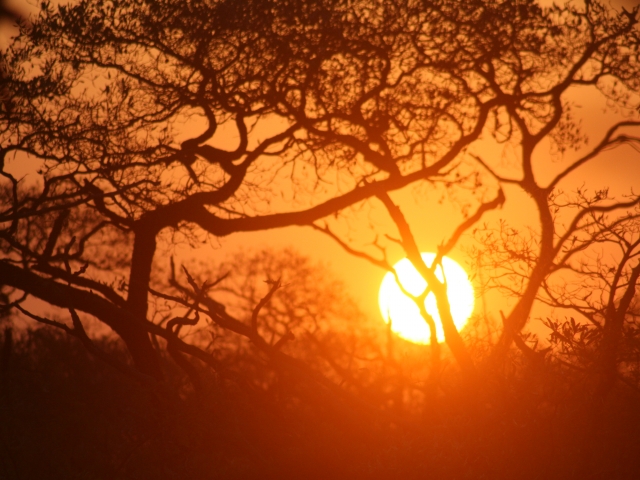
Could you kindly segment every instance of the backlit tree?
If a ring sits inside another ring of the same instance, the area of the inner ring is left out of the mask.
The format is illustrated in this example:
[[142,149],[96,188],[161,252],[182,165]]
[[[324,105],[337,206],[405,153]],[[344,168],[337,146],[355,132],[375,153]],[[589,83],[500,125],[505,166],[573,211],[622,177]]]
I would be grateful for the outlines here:
[[[139,373],[157,380],[163,376],[149,334],[164,338],[178,360],[186,353],[216,369],[220,366],[202,349],[179,338],[179,325],[196,322],[196,317],[177,318],[161,327],[148,305],[152,290],[194,313],[202,309],[218,325],[246,337],[268,354],[294,369],[298,363],[263,338],[255,323],[241,323],[207,294],[212,285],[183,275],[181,299],[153,289],[162,282],[153,266],[160,241],[192,241],[297,225],[318,227],[359,253],[317,222],[364,202],[381,203],[398,226],[401,245],[436,294],[448,345],[462,368],[472,374],[474,365],[450,317],[445,286],[422,261],[411,228],[388,193],[418,182],[466,191],[473,209],[440,250],[444,255],[485,213],[504,203],[503,184],[516,184],[535,200],[540,232],[525,269],[517,307],[506,317],[502,348],[524,327],[535,299],[573,230],[558,231],[553,217],[557,183],[606,148],[635,140],[618,129],[638,125],[634,119],[610,128],[599,145],[545,184],[535,176],[535,155],[550,138],[564,150],[582,139],[567,96],[573,87],[590,86],[622,109],[634,110],[639,89],[637,11],[616,13],[596,3],[543,9],[531,1],[473,2],[404,0],[399,2],[303,1],[122,1],[86,1],[55,9],[47,4],[13,42],[4,59],[5,95],[0,119],[3,186],[0,279],[14,290],[8,302],[28,315],[25,298],[32,296],[70,312],[73,327],[64,327],[90,344],[76,312],[84,312],[110,327],[125,343]],[[500,173],[480,150],[490,139],[515,146],[520,172],[512,178]],[[255,318],[278,284],[256,305]],[[28,165],[25,179],[14,169],[21,164]],[[379,266],[390,268],[385,259],[373,259]],[[638,203],[636,197],[615,207]]]

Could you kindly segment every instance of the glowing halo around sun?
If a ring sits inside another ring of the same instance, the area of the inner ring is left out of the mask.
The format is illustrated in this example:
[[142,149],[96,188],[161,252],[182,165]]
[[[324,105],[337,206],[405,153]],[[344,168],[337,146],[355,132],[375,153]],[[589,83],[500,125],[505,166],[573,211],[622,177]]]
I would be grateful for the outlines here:
[[[388,272],[382,280],[379,293],[379,305],[384,321],[388,324],[391,318],[391,330],[402,338],[415,343],[424,344],[430,343],[430,331],[427,324],[420,314],[419,309],[413,300],[404,294],[395,279],[393,273]],[[459,331],[464,327],[474,309],[474,290],[466,272],[457,262],[445,256],[442,260],[442,266],[438,266],[435,271],[437,278],[442,282],[446,276],[447,288],[447,294],[454,323]],[[402,285],[406,291],[413,295],[418,296],[426,289],[427,283],[420,275],[409,260],[405,258],[396,263],[394,267]],[[434,293],[429,293],[425,301],[426,310],[433,318],[436,324],[437,338],[438,342],[444,342],[444,335]],[[431,266],[435,257],[435,253],[421,253],[422,257],[427,266]]]

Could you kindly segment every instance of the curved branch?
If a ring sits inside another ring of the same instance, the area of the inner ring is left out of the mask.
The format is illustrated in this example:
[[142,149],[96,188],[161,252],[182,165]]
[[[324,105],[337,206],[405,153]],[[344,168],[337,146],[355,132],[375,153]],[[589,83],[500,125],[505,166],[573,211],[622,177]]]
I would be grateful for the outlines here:
[[596,147],[590,152],[574,162],[562,171],[556,175],[546,188],[549,191],[555,188],[559,182],[573,171],[595,157],[608,147],[618,144],[622,144],[633,140],[627,136],[621,135],[613,139],[611,138],[616,131],[623,127],[627,127],[640,126],[640,121],[623,121],[614,125],[609,129],[604,137]]

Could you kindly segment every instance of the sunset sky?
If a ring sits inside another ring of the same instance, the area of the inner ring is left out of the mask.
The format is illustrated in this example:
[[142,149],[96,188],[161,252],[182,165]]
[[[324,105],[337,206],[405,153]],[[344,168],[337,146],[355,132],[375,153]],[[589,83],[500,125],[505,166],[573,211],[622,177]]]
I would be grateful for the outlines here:
[[[293,247],[301,253],[328,265],[346,285],[346,292],[354,297],[368,314],[377,321],[381,321],[377,303],[378,289],[385,272],[363,260],[347,254],[335,241],[308,227],[292,227],[284,229],[231,235],[214,244],[212,251],[208,246],[196,252],[180,246],[178,250],[181,255],[203,257],[211,255],[214,262],[245,248],[258,249],[267,247],[278,248]],[[456,204],[447,200],[443,189],[433,189],[430,185],[419,184],[391,194],[408,219],[422,251],[434,251],[439,244],[446,241],[454,229],[464,218]],[[562,185],[566,191],[581,185],[593,190],[610,187],[613,193],[625,193],[635,186],[637,191],[640,187],[640,153],[627,146],[603,154],[596,160],[574,172]],[[397,237],[397,231],[379,202],[375,199],[358,206],[358,215],[345,214],[344,218],[330,221],[331,227],[352,241],[351,247],[376,255],[380,253],[370,246],[376,234]],[[590,141],[586,148],[597,143],[610,124],[621,116],[608,109],[596,90],[585,88],[573,91],[577,116],[582,118],[584,130]],[[532,205],[525,195],[515,187],[505,187],[507,202],[503,208],[485,216],[483,220],[491,223],[502,217],[515,227],[535,226]],[[479,155],[506,175],[518,176],[517,170],[509,169],[509,159],[518,154],[514,145],[499,146],[485,142],[475,144],[470,151]],[[587,149],[567,153],[564,158],[553,152],[550,144],[544,144],[536,150],[536,173],[539,179],[550,178],[552,174]],[[509,304],[500,296],[488,295],[485,299],[488,311],[495,320],[499,310],[508,310]],[[16,11],[31,12],[38,10],[36,1],[12,0],[5,4]],[[463,238],[459,246],[448,255],[464,266],[470,261],[460,248],[469,245],[469,238]],[[389,249],[389,260],[394,263],[404,256],[397,246],[387,242]],[[637,2],[632,0],[616,0],[612,5],[630,8]],[[2,46],[7,44],[8,24],[3,22]],[[495,189],[488,187],[485,200],[494,197]],[[482,300],[478,300],[476,312],[482,307]],[[458,198],[463,202],[467,197],[462,193]],[[285,279],[294,283],[296,279]]]

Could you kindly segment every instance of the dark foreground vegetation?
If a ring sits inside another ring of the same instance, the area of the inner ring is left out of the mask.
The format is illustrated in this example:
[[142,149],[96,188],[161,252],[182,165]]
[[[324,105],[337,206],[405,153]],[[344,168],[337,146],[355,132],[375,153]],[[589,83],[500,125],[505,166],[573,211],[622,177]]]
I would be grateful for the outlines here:
[[[604,399],[593,394],[593,377],[550,360],[529,364],[515,352],[503,374],[486,377],[479,393],[461,381],[450,381],[446,393],[427,397],[413,408],[401,407],[371,384],[369,393],[352,404],[333,404],[320,398],[310,398],[306,386],[284,376],[261,391],[206,374],[206,393],[195,394],[184,374],[168,358],[163,361],[169,380],[159,389],[145,387],[89,354],[80,342],[44,327],[21,334],[11,346],[5,333],[0,400],[2,446],[0,468],[5,479],[109,479],[366,478],[503,479],[572,478],[633,479],[640,473],[640,397],[638,390],[620,382]],[[127,355],[115,341],[102,340],[99,347],[124,361]],[[394,376],[376,380],[385,382],[385,390],[402,380]]]

